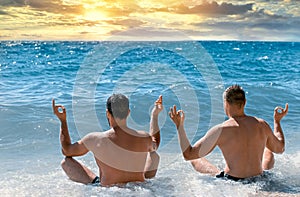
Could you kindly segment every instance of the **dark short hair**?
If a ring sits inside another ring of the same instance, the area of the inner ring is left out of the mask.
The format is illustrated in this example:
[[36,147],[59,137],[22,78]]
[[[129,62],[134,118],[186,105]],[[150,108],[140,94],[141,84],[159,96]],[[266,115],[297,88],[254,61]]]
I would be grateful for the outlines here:
[[237,104],[241,106],[241,105],[245,104],[246,99],[245,97],[245,93],[241,86],[237,85],[233,85],[229,87],[225,90],[225,91],[223,95],[224,99],[225,100],[230,104]]
[[115,118],[124,119],[127,117],[129,109],[129,101],[127,97],[125,95],[121,94],[112,94],[107,100],[106,107],[110,114]]

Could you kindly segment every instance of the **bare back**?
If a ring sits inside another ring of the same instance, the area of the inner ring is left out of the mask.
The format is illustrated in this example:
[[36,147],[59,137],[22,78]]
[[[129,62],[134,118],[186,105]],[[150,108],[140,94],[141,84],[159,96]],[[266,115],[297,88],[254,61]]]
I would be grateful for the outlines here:
[[220,137],[218,141],[218,145],[223,153],[226,163],[225,172],[233,176],[241,178],[245,178],[258,175],[262,173],[262,161],[264,149],[266,145],[267,139],[267,135],[266,126],[263,120],[258,119],[254,117],[248,116],[244,116],[246,117],[232,118],[226,121],[222,125],[222,132]]
[[152,138],[145,132],[138,132],[127,128],[125,132],[118,127],[110,130],[103,133],[92,133],[87,136],[84,142],[86,146],[89,150],[93,152],[95,158],[99,169],[101,184],[104,185],[110,185],[118,183],[124,183],[138,181],[145,181],[144,172],[146,163],[147,155],[152,144]]

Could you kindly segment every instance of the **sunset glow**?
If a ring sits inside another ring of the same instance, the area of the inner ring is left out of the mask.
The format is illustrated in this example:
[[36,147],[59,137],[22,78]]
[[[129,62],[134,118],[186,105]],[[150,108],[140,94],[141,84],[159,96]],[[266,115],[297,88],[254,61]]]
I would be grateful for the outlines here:
[[[254,2],[252,1],[239,1],[235,0],[227,1],[213,1],[198,0],[188,1],[184,0],[180,1],[176,0],[143,0],[139,1],[135,0],[131,1],[119,0],[83,0],[79,1],[69,0],[28,0],[24,1],[0,1],[0,40],[9,40],[21,39],[30,40],[103,40],[115,35],[117,33],[127,31],[134,28],[155,28],[180,31],[185,34],[195,39],[208,40],[215,39],[224,40],[285,40],[300,41],[300,33],[300,15],[299,10],[300,2],[291,0],[272,1],[262,0]],[[151,35],[147,35],[147,38],[151,39]],[[143,35],[135,36],[136,37],[143,37]]]
[[87,21],[99,21],[97,22],[108,20],[107,14],[106,16],[104,13],[97,9],[85,9],[83,16],[79,16],[78,18],[82,18]]

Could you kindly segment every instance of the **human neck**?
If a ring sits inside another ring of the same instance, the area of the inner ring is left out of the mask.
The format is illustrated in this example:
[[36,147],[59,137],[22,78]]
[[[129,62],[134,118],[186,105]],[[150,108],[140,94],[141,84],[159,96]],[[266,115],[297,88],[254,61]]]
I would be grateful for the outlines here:
[[237,111],[235,112],[229,113],[228,117],[229,115],[229,118],[238,118],[245,117],[246,116],[244,112],[245,111]]
[[126,119],[122,120],[118,119],[113,119],[115,120],[111,122],[111,127],[113,128],[118,127],[122,129],[126,129],[127,128],[127,124]]
[[245,105],[241,106],[235,104],[231,104],[231,105],[227,103],[225,103],[226,113],[229,118],[235,118],[244,117],[246,116],[244,112],[244,106]]

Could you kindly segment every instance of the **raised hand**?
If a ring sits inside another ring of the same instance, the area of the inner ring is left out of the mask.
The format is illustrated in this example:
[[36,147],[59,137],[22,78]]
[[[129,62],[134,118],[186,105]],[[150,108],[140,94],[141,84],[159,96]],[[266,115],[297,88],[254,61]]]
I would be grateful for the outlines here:
[[179,126],[183,126],[184,125],[184,121],[185,117],[183,110],[178,110],[177,112],[176,105],[174,105],[174,106],[170,108],[170,110],[169,115],[172,120],[175,124],[178,130]]
[[[64,106],[62,105],[55,105],[55,101],[53,98],[52,103],[53,113],[57,116],[60,121],[66,121],[66,110]],[[58,110],[62,109],[62,112],[61,112]]]
[[286,103],[285,108],[284,110],[282,107],[276,107],[274,110],[274,121],[279,122],[288,112],[288,103]]
[[152,115],[158,115],[163,109],[162,99],[162,95],[158,96],[160,97],[155,101],[154,107],[152,111]]

